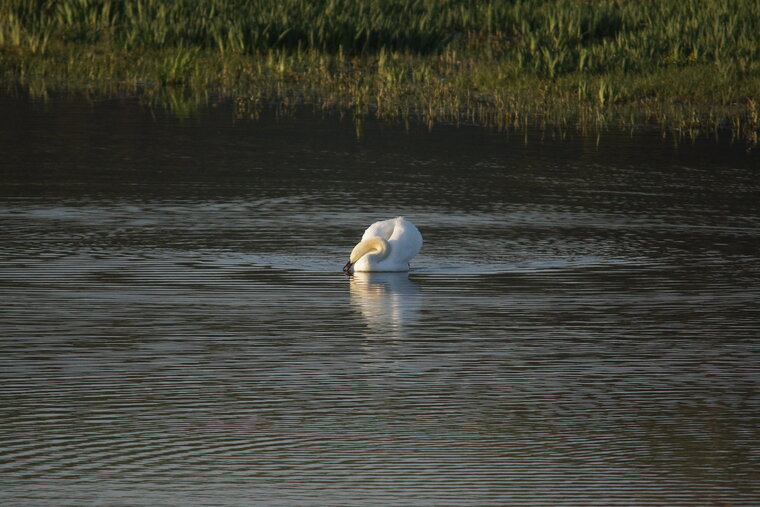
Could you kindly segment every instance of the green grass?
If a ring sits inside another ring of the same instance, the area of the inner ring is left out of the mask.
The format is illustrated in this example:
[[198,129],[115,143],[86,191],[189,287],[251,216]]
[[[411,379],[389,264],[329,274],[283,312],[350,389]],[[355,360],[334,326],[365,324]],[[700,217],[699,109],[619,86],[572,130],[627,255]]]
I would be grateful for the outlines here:
[[231,97],[243,113],[266,101],[350,110],[358,117],[371,114],[384,118],[417,117],[429,123],[455,121],[506,126],[528,122],[592,125],[652,123],[663,128],[703,132],[725,127],[756,142],[759,130],[756,105],[760,91],[760,1],[739,0],[564,0],[481,2],[458,0],[178,0],[171,2],[156,0],[6,0],[0,6],[0,71],[4,84],[40,95],[56,90],[120,93],[139,91],[155,101],[188,112],[214,94]]

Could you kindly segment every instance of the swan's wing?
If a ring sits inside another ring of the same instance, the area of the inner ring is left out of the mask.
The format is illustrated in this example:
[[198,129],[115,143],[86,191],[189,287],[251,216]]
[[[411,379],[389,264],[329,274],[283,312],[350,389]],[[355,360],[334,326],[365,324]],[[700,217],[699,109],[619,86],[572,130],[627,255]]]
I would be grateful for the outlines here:
[[372,237],[381,237],[387,240],[389,240],[394,230],[396,223],[396,219],[390,219],[388,220],[375,222],[366,229],[362,237],[362,241],[363,241]]
[[423,241],[422,236],[418,229],[410,222],[403,219],[399,219],[391,237],[390,241],[393,245],[393,249],[395,258],[406,263],[413,258],[421,249]]

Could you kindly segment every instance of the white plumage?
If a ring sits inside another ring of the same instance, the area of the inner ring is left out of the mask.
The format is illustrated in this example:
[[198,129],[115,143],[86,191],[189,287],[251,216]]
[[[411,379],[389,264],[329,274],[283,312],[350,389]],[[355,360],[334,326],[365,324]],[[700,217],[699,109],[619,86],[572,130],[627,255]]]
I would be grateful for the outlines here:
[[355,246],[350,255],[348,263],[344,266],[343,271],[348,274],[355,272],[396,272],[409,270],[409,262],[420,250],[423,242],[422,236],[416,226],[402,217],[376,222],[369,226],[365,231],[360,242]]

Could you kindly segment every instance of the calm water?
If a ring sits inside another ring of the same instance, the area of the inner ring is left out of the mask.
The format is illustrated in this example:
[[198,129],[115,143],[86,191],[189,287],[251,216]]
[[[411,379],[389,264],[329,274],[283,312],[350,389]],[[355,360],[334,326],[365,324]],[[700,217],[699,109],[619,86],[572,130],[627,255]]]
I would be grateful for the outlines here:
[[[405,129],[368,123],[358,141],[351,121],[305,115],[237,122],[223,105],[183,122],[126,102],[59,101],[45,106],[0,99],[0,331],[0,502],[4,505],[613,505],[756,505],[760,503],[760,234],[760,156],[723,142],[703,141],[678,145],[657,135],[551,136],[494,133],[474,128]],[[410,273],[347,277],[339,271],[368,223],[402,214],[417,224],[426,242]]]

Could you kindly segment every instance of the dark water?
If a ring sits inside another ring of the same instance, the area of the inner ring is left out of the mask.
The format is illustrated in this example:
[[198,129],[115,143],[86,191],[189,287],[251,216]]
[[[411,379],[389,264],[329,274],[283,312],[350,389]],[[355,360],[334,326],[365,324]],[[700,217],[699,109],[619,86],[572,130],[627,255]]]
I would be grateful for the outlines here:
[[[0,101],[0,436],[0,502],[4,505],[697,505],[760,505],[760,309],[760,156],[724,142],[675,143],[656,135],[607,134],[600,137],[505,134],[464,127],[409,130],[369,123],[358,141],[351,121],[302,115],[295,118],[236,122],[226,107],[208,110],[198,119],[176,120],[127,102],[60,101],[44,106],[6,98]],[[353,245],[370,222],[402,214],[419,226],[426,242],[410,273],[347,277],[339,271]]]

